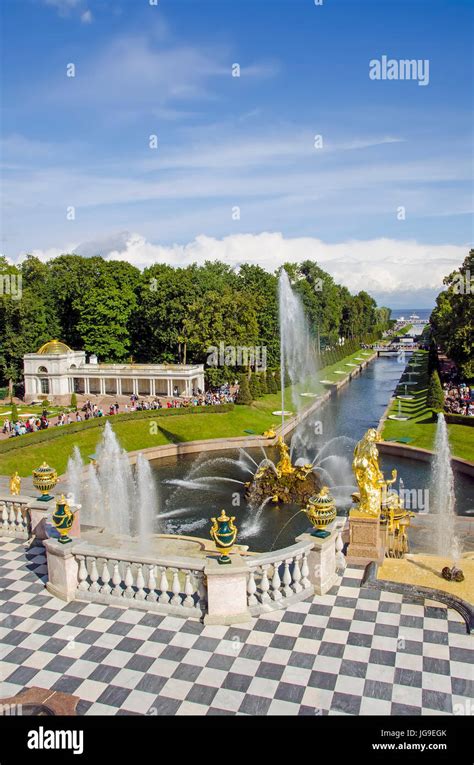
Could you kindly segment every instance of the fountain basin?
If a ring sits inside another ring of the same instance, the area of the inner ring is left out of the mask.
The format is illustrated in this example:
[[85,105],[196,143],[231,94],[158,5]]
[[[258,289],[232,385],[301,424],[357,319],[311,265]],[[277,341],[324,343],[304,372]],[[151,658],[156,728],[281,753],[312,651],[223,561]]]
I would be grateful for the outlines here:
[[388,419],[392,420],[401,421],[406,421],[410,419],[409,417],[405,416],[394,415],[390,415],[389,414]]

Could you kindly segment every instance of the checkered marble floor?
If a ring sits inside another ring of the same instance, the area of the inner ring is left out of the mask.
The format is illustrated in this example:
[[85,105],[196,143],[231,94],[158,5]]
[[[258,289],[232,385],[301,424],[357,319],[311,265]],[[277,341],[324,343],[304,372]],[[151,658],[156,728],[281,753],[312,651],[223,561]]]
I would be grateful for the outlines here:
[[408,714],[472,714],[473,672],[472,638],[466,634],[460,615],[440,605],[416,602],[403,596],[360,588],[362,568],[348,568],[340,585],[327,594],[236,626],[205,626],[197,622],[125,608],[75,602],[67,604],[49,595],[44,586],[46,571],[44,552],[39,546],[26,551],[22,542],[0,540],[0,697],[10,696],[32,685],[79,695],[79,714],[223,715]]

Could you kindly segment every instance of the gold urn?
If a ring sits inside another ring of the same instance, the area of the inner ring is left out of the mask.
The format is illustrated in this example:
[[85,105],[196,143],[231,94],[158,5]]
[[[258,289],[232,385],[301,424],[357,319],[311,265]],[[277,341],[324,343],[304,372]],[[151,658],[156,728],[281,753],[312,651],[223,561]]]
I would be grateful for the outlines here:
[[312,535],[321,538],[329,537],[330,532],[325,529],[336,519],[337,512],[334,498],[329,493],[328,487],[323,486],[318,494],[311,497],[304,511],[313,528]]
[[53,467],[52,469],[45,461],[41,466],[33,471],[33,485],[42,495],[37,499],[40,501],[48,501],[54,499],[49,493],[56,485],[58,481],[58,476],[56,471]]
[[211,518],[212,524],[210,535],[216,546],[217,550],[220,554],[218,561],[219,564],[230,564],[231,562],[229,555],[235,543],[238,530],[234,523],[235,516],[229,517],[223,509],[219,518]]

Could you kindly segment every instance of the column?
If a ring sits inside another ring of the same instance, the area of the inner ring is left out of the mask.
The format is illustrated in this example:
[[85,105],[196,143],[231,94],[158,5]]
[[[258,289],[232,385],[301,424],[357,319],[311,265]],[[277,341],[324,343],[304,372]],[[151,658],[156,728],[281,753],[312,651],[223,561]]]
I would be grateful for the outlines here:
[[172,379],[168,379],[167,382],[167,396],[170,397],[172,396]]
[[100,378],[99,380],[100,386],[100,395],[105,395],[106,393],[106,382],[104,378]]
[[151,396],[155,396],[155,381],[154,379],[150,379],[149,383],[150,387],[149,390],[149,395]]
[[117,377],[115,381],[116,385],[116,395],[118,396],[122,395],[121,380],[121,378]]
[[90,395],[90,382],[88,377],[85,377],[84,380],[84,394]]
[[138,379],[133,378],[132,381],[133,389],[133,393],[134,395],[138,395]]

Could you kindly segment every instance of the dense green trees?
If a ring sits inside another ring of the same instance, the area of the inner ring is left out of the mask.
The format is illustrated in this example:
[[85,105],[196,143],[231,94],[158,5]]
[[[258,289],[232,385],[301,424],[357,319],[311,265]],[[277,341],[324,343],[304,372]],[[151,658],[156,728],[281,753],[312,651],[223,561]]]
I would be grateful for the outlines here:
[[[127,262],[105,260],[101,257],[84,258],[73,254],[65,254],[46,263],[30,255],[18,266],[10,265],[0,257],[0,386],[10,379],[21,380],[22,357],[53,337],[57,337],[76,349],[95,353],[103,362],[126,361],[132,356],[136,362],[208,362],[211,347],[266,348],[266,366],[274,371],[279,362],[278,299],[278,271],[271,274],[259,266],[244,264],[237,270],[219,261],[179,268],[157,263],[142,272]],[[336,360],[354,342],[386,328],[389,318],[389,309],[377,309],[375,302],[365,291],[353,296],[314,262],[285,265],[294,289],[300,294],[306,310],[316,352],[321,348],[320,361]],[[258,365],[250,359],[236,364],[230,360],[208,369],[208,381],[216,385],[236,377],[239,372],[259,372]],[[279,386],[279,371],[251,384],[274,392]],[[21,279],[21,295],[17,297],[3,287],[11,279]],[[347,340],[343,352],[338,345],[341,335]]]
[[435,341],[439,344],[449,357],[457,363],[466,380],[470,381],[474,379],[474,249],[471,249],[460,268],[447,276],[444,280],[447,289],[438,295],[435,308],[430,319]]

